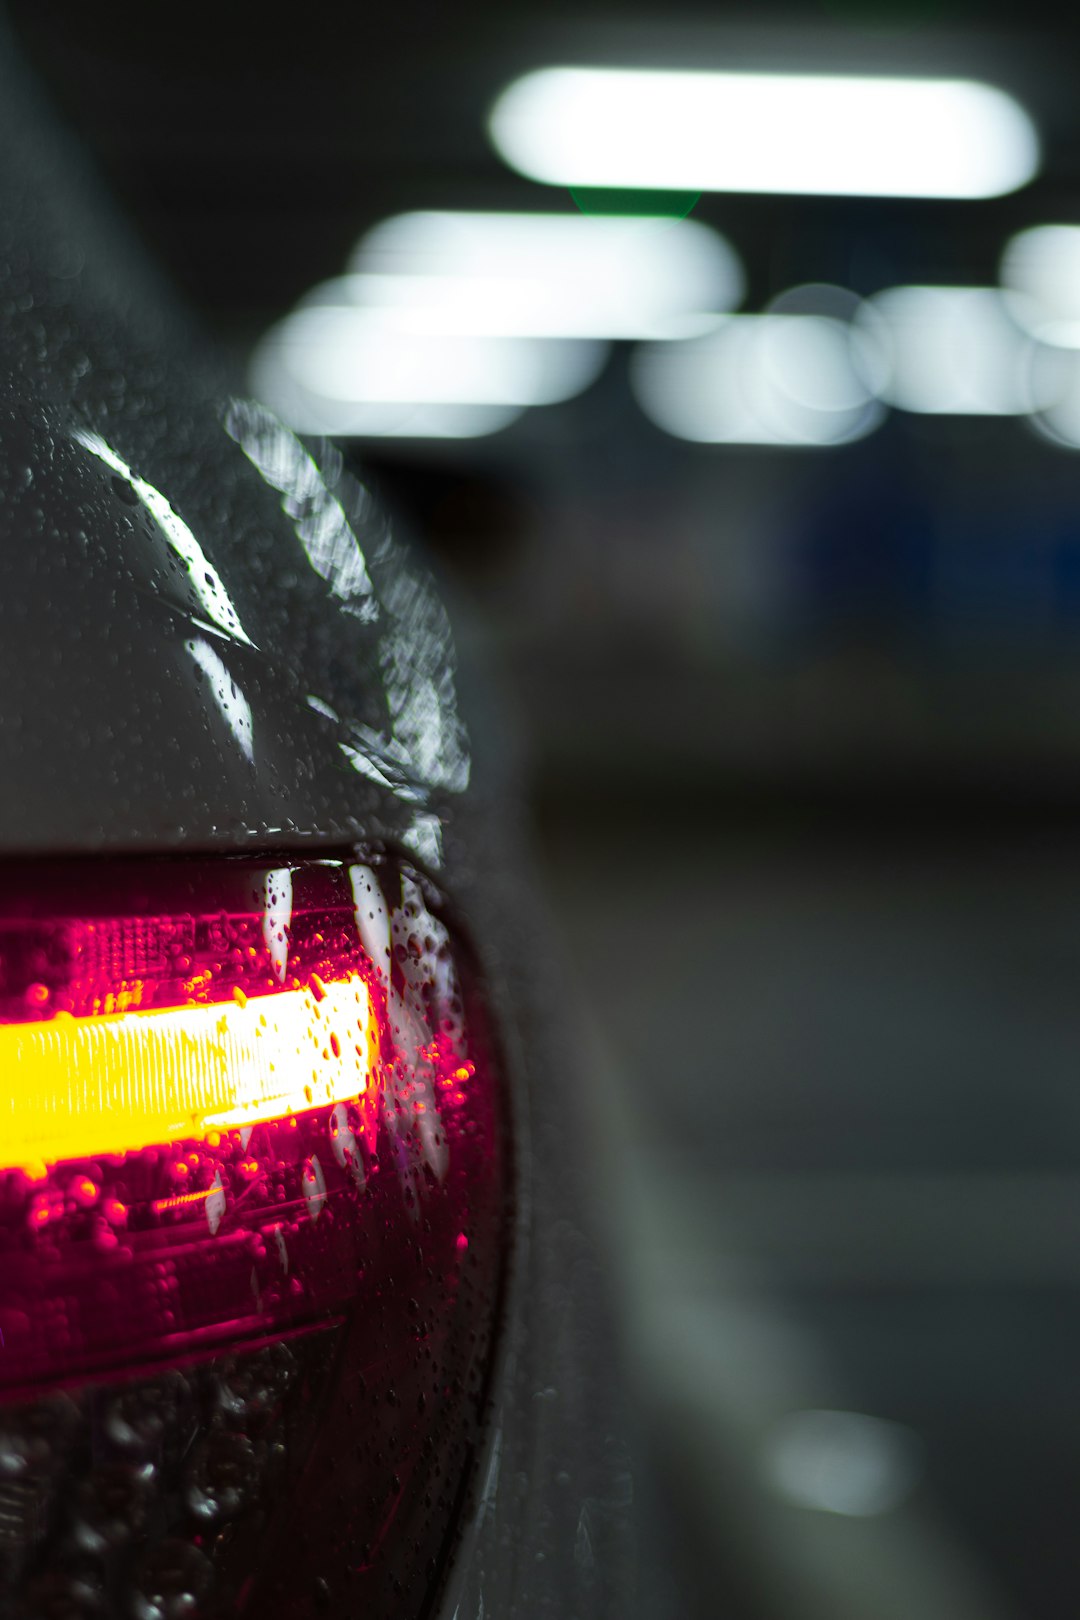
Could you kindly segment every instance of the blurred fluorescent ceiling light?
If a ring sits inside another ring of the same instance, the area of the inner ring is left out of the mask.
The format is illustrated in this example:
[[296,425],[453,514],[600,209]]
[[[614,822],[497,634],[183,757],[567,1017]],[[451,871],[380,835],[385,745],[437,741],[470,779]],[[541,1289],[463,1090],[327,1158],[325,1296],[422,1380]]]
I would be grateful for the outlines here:
[[[252,391],[294,426],[304,417],[304,431],[419,434],[424,423],[435,424],[437,436],[470,436],[504,424],[506,410],[562,401],[587,388],[603,366],[607,351],[605,344],[498,338],[426,337],[388,329],[377,312],[332,306],[316,306],[297,310],[271,330],[260,342],[252,361]],[[413,424],[407,429],[391,426],[406,419]],[[458,414],[463,406],[473,411],[472,416]],[[491,417],[491,408],[505,415]]]
[[850,1411],[810,1410],[786,1414],[766,1437],[761,1459],[763,1476],[779,1496],[802,1508],[856,1517],[868,1517],[891,1512],[909,1496],[919,1480],[922,1462],[920,1441],[913,1432],[893,1422]]
[[1039,159],[1038,137],[1027,113],[1011,96],[991,86],[966,80],[752,73],[715,73],[553,67],[528,73],[499,95],[488,125],[496,149],[512,167],[533,179],[559,185],[742,192],[969,198],[992,197],[1015,189],[1034,177]]
[[825,315],[772,314],[728,317],[714,334],[696,341],[643,347],[633,356],[632,387],[644,411],[658,426],[677,437],[703,443],[734,443],[824,447],[853,441],[874,429],[884,412],[859,373],[850,328],[843,322]]
[[1032,425],[1041,436],[1069,449],[1080,449],[1080,350],[1056,348],[1043,351],[1046,358],[1052,361],[1056,386],[1053,397],[1044,401],[1032,415]]
[[253,395],[275,412],[290,428],[299,433],[351,437],[394,437],[452,439],[476,438],[500,431],[521,416],[526,408],[520,405],[435,403],[401,401],[332,399],[309,389],[283,363],[282,351],[273,330],[257,348],[250,367],[250,385]]
[[1018,299],[991,288],[934,286],[899,286],[876,295],[864,304],[855,318],[874,377],[875,390],[890,403],[915,414],[1004,415],[1024,414],[1037,406],[1042,395],[1053,388],[1052,379],[1039,368],[1037,348],[1017,319]]
[[726,311],[738,303],[745,287],[741,265],[728,243],[714,230],[695,221],[582,215],[431,211],[403,214],[378,225],[361,240],[350,262],[353,273],[316,291],[315,297],[376,309],[399,331],[427,334],[587,338],[661,337],[702,328],[702,312]]
[[252,389],[294,433],[343,437],[412,438],[423,439],[472,439],[500,432],[523,415],[525,407],[426,405],[395,404],[382,402],[359,404],[314,399],[289,384]]
[[1080,347],[1080,226],[1058,224],[1031,228],[1016,235],[1006,245],[1001,268],[1001,279],[1004,285],[1030,301],[1020,305],[1022,318],[1042,341],[1068,347]]

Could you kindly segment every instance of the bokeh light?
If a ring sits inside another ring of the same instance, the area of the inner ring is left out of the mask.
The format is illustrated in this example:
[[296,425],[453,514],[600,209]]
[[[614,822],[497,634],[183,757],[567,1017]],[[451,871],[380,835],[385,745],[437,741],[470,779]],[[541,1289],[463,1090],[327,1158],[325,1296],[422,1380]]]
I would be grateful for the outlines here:
[[509,86],[497,100],[488,123],[495,148],[511,166],[532,179],[559,185],[688,189],[740,192],[972,198],[996,196],[1026,184],[1038,170],[1039,144],[1031,119],[1013,98],[992,86],[963,80],[756,73],[651,71],[561,66],[532,71]]
[[866,435],[881,418],[882,408],[860,374],[849,325],[831,316],[818,314],[771,314],[730,317],[711,336],[683,343],[647,346],[635,356],[632,377],[635,394],[648,417],[672,435],[697,442],[822,446],[842,444]]

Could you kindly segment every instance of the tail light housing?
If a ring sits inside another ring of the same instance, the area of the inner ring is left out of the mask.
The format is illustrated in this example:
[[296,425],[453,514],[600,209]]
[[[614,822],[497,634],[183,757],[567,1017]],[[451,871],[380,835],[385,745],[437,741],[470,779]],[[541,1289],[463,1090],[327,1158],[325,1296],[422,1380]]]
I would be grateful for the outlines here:
[[0,1602],[3,1613],[183,1620],[222,1615],[420,1614],[436,1589],[470,1475],[490,1376],[505,1263],[510,1175],[505,1107],[476,971],[432,884],[415,869],[384,855],[361,861],[148,860],[27,867],[5,875],[0,912]]

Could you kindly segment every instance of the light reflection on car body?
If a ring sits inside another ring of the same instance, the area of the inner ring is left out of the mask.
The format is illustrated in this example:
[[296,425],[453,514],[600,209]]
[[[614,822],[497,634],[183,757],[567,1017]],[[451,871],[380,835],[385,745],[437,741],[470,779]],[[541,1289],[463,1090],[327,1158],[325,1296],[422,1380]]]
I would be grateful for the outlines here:
[[[0,257],[1,351],[12,384],[0,408],[0,859],[0,910],[8,920],[209,916],[215,887],[241,874],[251,898],[233,910],[264,981],[247,1005],[341,981],[301,939],[311,884],[329,883],[349,942],[347,971],[364,979],[380,1031],[378,1075],[272,1120],[202,1119],[202,1130],[126,1150],[111,1139],[80,1160],[35,1149],[33,1108],[23,1115],[0,1207],[0,1608],[16,1614],[190,1619],[219,1613],[420,1615],[434,1613],[625,1614],[631,1576],[630,1479],[599,1264],[582,1228],[573,1065],[558,1047],[544,968],[528,948],[528,912],[490,758],[478,793],[457,701],[449,622],[430,584],[332,446],[304,446],[260,408],[233,395],[124,249],[100,241],[106,209],[90,183],[72,184],[5,64],[0,218],[16,246]],[[179,1235],[199,1286],[184,1294],[164,1258],[150,1290],[104,1286],[140,1231]],[[80,1017],[135,1018],[152,970],[114,974],[115,960]],[[7,1028],[49,1022],[63,983],[36,968],[6,1006]],[[94,1306],[76,1332],[61,1329],[51,1288],[70,1261]],[[235,961],[219,954],[202,965],[233,997]],[[229,1248],[220,1296],[206,1285],[206,1256]],[[195,983],[168,1003],[177,1013],[202,993]],[[2,970],[29,960],[10,939]],[[169,884],[190,887],[185,903],[165,904]]]

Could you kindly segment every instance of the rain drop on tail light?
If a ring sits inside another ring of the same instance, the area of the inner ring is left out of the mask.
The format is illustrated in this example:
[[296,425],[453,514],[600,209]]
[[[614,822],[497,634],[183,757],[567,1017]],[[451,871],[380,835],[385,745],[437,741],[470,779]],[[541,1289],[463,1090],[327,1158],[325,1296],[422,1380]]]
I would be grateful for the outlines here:
[[419,1614],[437,1584],[482,1434],[505,1261],[509,1183],[505,1111],[477,973],[435,890],[422,874],[383,856],[365,862],[143,861],[25,866],[6,875],[0,903],[0,1071],[3,1075],[0,1187],[0,1612],[74,1604],[74,1612],[272,1616],[306,1613],[315,1599],[374,1616]]

